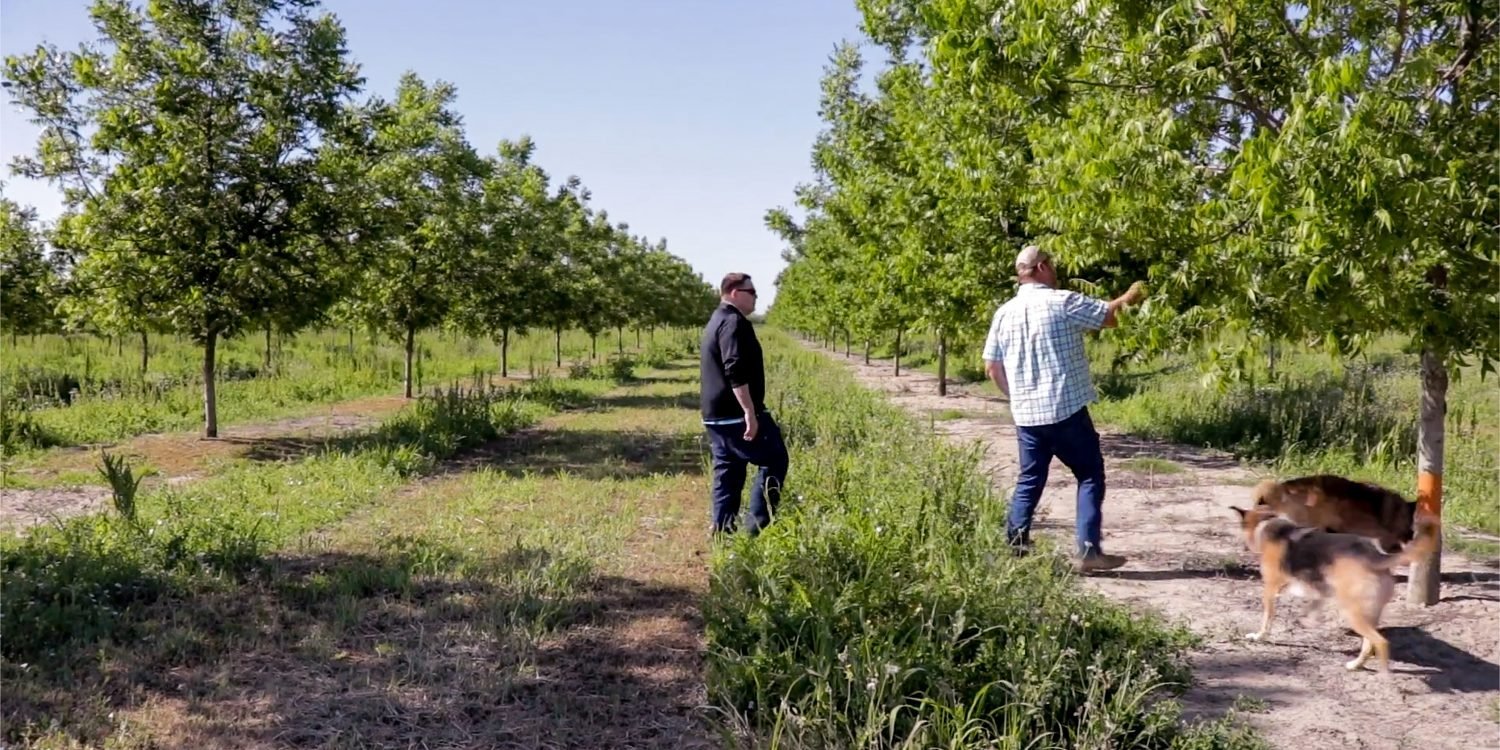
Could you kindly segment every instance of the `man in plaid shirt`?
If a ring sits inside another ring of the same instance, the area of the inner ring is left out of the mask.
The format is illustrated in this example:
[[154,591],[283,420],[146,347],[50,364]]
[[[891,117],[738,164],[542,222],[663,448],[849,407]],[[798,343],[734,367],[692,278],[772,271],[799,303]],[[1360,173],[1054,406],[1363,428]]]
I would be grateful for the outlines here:
[[1015,263],[1019,285],[1017,295],[996,310],[984,346],[987,374],[1008,397],[1019,444],[1020,471],[1008,514],[1007,539],[1021,551],[1030,545],[1030,525],[1055,455],[1077,478],[1077,567],[1081,572],[1114,569],[1126,562],[1121,556],[1105,554],[1101,547],[1102,504],[1105,491],[1105,471],[1100,442],[1086,405],[1097,399],[1084,349],[1083,332],[1116,326],[1116,311],[1144,297],[1142,283],[1136,282],[1123,296],[1107,302],[1057,288],[1057,273],[1051,257],[1032,244],[1020,251]]

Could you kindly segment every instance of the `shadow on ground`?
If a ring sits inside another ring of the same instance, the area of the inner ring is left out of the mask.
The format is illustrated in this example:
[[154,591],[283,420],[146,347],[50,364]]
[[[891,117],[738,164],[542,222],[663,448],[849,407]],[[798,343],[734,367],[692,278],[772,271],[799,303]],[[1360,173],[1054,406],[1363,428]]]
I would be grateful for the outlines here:
[[[120,731],[115,714],[129,710],[131,735],[158,747],[567,747],[706,747],[696,707],[702,704],[699,595],[690,589],[594,575],[587,560],[561,558],[543,549],[520,549],[488,560],[449,560],[464,576],[421,574],[425,558],[407,551],[388,555],[331,554],[275,559],[255,581],[217,590],[169,594],[131,615],[113,640],[72,643],[62,655],[25,666],[5,661],[4,737],[18,742],[28,725],[46,727],[53,722],[84,743],[99,743]],[[601,637],[600,628],[611,628],[626,637]]]
[[507,437],[456,460],[453,471],[464,471],[485,468],[511,476],[531,475],[556,476],[564,473],[586,479],[631,479],[660,474],[703,474],[703,460],[706,450],[700,434],[666,434],[658,432],[570,429],[565,431],[531,430]]

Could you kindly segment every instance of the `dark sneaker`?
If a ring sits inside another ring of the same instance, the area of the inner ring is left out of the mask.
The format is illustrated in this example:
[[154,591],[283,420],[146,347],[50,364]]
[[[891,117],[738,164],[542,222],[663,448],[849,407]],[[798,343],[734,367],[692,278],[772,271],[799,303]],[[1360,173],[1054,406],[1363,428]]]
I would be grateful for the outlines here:
[[1110,570],[1120,567],[1126,562],[1126,558],[1121,556],[1101,553],[1080,557],[1074,559],[1075,570],[1082,574]]

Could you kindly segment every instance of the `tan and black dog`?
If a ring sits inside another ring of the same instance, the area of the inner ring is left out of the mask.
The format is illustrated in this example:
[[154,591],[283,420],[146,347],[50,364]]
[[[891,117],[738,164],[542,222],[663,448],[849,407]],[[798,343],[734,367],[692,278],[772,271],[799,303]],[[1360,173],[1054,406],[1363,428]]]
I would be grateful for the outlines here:
[[1280,481],[1266,479],[1255,488],[1256,505],[1266,507],[1290,520],[1298,526],[1318,528],[1331,532],[1353,534],[1377,540],[1382,551],[1394,554],[1413,539],[1416,503],[1407,501],[1401,494],[1379,486],[1334,475],[1321,474]]
[[1380,616],[1393,595],[1395,581],[1390,568],[1417,560],[1434,550],[1438,542],[1438,526],[1427,519],[1419,521],[1411,543],[1397,554],[1385,554],[1369,538],[1299,526],[1262,506],[1248,510],[1232,507],[1239,515],[1247,546],[1259,556],[1263,585],[1263,620],[1259,631],[1245,636],[1253,641],[1265,638],[1273,619],[1277,597],[1283,588],[1291,588],[1293,595],[1332,598],[1353,629],[1363,638],[1359,655],[1344,665],[1349,670],[1361,669],[1372,653],[1379,654],[1382,672],[1389,672],[1389,643],[1378,631]]

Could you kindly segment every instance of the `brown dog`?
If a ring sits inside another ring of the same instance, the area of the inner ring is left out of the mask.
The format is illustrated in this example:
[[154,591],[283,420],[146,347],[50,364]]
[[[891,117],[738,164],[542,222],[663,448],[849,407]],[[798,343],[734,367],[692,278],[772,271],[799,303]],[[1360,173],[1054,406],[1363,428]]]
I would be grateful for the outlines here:
[[1323,474],[1296,478],[1283,481],[1265,480],[1257,486],[1255,492],[1256,504],[1284,516],[1298,526],[1318,528],[1331,532],[1353,534],[1376,540],[1384,553],[1394,554],[1413,539],[1416,503],[1408,502],[1401,494],[1379,486],[1334,475]]
[[1412,543],[1395,555],[1385,554],[1370,539],[1352,534],[1330,533],[1314,528],[1301,527],[1263,507],[1248,510],[1232,507],[1239,515],[1247,546],[1259,555],[1263,590],[1263,618],[1260,630],[1245,636],[1252,641],[1266,637],[1274,615],[1276,599],[1283,588],[1290,587],[1294,595],[1311,595],[1334,600],[1354,631],[1362,637],[1362,646],[1358,656],[1344,665],[1350,670],[1360,669],[1374,652],[1379,655],[1382,672],[1389,672],[1389,643],[1378,631],[1379,619],[1395,588],[1391,567],[1409,563],[1430,553],[1438,543],[1438,525],[1426,519],[1418,522]]

